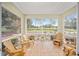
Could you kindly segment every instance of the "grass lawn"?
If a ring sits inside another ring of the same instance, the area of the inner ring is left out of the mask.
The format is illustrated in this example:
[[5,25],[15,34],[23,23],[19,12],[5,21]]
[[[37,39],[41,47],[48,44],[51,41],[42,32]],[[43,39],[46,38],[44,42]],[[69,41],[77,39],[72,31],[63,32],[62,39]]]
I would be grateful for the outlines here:
[[42,28],[44,29],[36,28],[28,28],[27,31],[30,32],[53,32],[57,31],[57,28]]
[[[56,32],[57,30],[57,28],[44,28],[42,29],[38,28],[28,28],[27,31],[30,32]],[[76,32],[76,30],[74,29],[65,29],[65,31],[70,32]]]
[[65,29],[65,31],[70,32],[76,32],[76,30],[74,29]]

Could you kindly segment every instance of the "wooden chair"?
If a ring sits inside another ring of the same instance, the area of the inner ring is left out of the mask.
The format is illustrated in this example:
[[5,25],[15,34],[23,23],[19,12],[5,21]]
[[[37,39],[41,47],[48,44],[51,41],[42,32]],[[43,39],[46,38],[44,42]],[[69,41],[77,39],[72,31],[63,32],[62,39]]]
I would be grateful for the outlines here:
[[59,46],[61,46],[63,37],[62,33],[58,32],[56,35],[54,40],[53,41],[54,45]]
[[21,41],[22,46],[27,48],[27,49],[31,47],[33,47],[34,43],[34,40],[32,40],[32,38],[34,39],[34,37],[31,36],[30,38],[25,37],[27,36],[22,36]]
[[4,41],[3,44],[4,44],[6,53],[11,56],[23,56],[24,54],[24,52],[22,48],[16,49],[12,43],[11,40],[6,40],[8,41]]
[[69,46],[65,45],[63,51],[64,51],[64,55],[69,56],[75,56],[76,54],[75,48],[73,48]]

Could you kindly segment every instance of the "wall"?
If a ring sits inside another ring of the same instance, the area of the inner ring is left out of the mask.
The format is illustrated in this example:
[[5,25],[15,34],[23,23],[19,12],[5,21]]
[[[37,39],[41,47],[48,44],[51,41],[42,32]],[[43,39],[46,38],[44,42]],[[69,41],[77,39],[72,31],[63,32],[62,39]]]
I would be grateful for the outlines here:
[[76,12],[76,6],[75,6],[73,7],[72,7],[63,13],[61,14],[64,16],[71,14],[74,12]]
[[[0,5],[0,38],[1,38],[1,18],[2,20],[1,15],[1,2]],[[0,40],[1,40],[1,39],[0,39]]]
[[2,46],[1,45],[1,18],[2,20],[1,15],[1,2],[0,5],[0,57],[2,52],[1,51],[2,47],[1,49]]
[[58,15],[48,14],[28,14],[27,13],[26,18],[34,18],[34,17],[39,19],[48,18],[57,18]]
[[77,53],[79,56],[79,3],[78,1],[77,8],[77,18],[78,16],[77,25],[77,42],[76,40],[77,44]]
[[[61,13],[58,17],[59,19],[59,23],[58,32],[62,32],[63,36],[64,34],[64,22],[63,15]],[[65,40],[64,39],[64,35],[63,38],[63,43]]]

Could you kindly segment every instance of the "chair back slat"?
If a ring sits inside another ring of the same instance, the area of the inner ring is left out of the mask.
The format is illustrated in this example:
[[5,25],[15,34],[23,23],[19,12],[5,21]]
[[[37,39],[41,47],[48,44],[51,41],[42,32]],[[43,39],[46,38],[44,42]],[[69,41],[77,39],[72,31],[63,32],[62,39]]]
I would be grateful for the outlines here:
[[12,52],[16,50],[14,47],[14,46],[11,41],[12,40],[8,40],[2,43],[5,45],[6,49],[7,48]]

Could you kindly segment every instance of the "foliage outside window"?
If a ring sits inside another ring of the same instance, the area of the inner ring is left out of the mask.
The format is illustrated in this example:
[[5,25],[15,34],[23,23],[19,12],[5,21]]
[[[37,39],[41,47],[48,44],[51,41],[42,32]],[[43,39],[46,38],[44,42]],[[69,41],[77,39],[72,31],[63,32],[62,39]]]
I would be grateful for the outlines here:
[[31,19],[27,19],[27,32],[56,32],[57,30],[58,24],[58,20],[56,19],[51,19],[47,18],[41,19],[33,18]]
[[65,17],[65,31],[71,33],[76,33],[76,23],[77,17],[76,19],[76,14],[72,14]]
[[41,19],[34,18],[30,19],[27,19],[27,32],[32,32],[33,33],[37,32],[42,33],[53,33],[57,32],[58,24],[58,19],[51,19],[47,18]]
[[2,39],[3,39],[14,34],[19,34],[21,31],[21,19],[15,15],[4,8],[2,8]]
[[77,30],[76,29],[76,25],[77,21],[76,23],[77,19],[76,14],[74,13],[65,17],[65,37],[67,44],[74,45],[75,48],[76,46],[76,36]]

